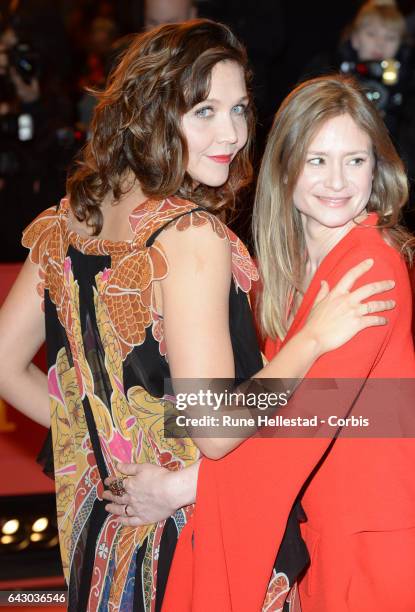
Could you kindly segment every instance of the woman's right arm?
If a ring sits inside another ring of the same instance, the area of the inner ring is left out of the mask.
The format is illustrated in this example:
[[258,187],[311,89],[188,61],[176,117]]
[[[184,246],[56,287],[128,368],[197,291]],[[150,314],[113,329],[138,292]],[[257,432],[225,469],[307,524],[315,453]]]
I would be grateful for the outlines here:
[[7,402],[30,418],[46,427],[50,425],[49,403],[47,377],[39,368],[32,363],[33,358],[45,340],[45,328],[44,313],[42,309],[42,298],[38,295],[37,286],[39,282],[38,266],[27,259],[0,311],[0,397],[4,398]]
[[[231,254],[229,242],[217,236],[208,225],[179,232],[174,227],[160,235],[159,239],[165,251],[169,265],[169,273],[161,283],[165,337],[170,368],[176,393],[182,391],[181,379],[200,379],[201,385],[210,379],[233,379],[235,374],[233,354],[229,328],[229,292],[231,280]],[[323,286],[310,317],[303,329],[290,340],[273,360],[256,374],[254,378],[302,379],[313,364],[321,355],[342,345],[366,327],[385,324],[387,320],[372,314],[394,307],[393,301],[370,302],[370,307],[361,303],[375,294],[392,288],[394,284],[388,281],[370,284],[352,292],[352,288],[356,280],[369,270],[373,262],[366,261],[351,269],[330,292]],[[217,438],[207,437],[195,437],[194,441],[205,456],[214,459],[221,458],[241,443],[247,437]]]
[[[234,378],[234,362],[229,330],[229,293],[231,278],[231,255],[228,242],[219,238],[206,226],[187,230],[179,235],[173,227],[158,238],[168,258],[170,271],[162,286],[164,323],[170,368],[173,378],[227,378]],[[389,283],[372,283],[352,292],[353,283],[370,268],[370,263],[363,262],[349,271],[330,293],[324,284],[312,312],[302,331],[294,336],[274,359],[258,373],[255,377],[278,378],[302,378],[317,358],[322,354],[339,346],[366,327],[386,323],[384,318],[363,316],[368,312],[368,307],[360,302],[393,286]],[[118,467],[121,473],[129,476],[125,486],[127,494],[117,498],[108,491],[103,496],[109,501],[108,510],[119,516],[124,524],[135,526],[167,518],[177,509],[195,501],[198,463],[178,472],[168,472],[165,468],[146,464],[138,465],[131,464]],[[211,458],[220,458],[244,440],[235,438],[229,439],[200,438],[195,440],[203,454]],[[371,302],[371,312],[386,310],[393,303]],[[127,503],[132,517],[126,517],[124,510]]]

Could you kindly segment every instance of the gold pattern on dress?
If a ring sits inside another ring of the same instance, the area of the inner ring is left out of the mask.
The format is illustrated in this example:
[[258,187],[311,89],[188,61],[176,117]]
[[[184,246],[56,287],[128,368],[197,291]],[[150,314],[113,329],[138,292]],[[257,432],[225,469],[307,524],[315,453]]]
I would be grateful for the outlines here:
[[[139,385],[124,389],[124,360],[135,348],[142,345],[150,333],[158,344],[161,357],[166,354],[162,317],[156,311],[154,283],[168,276],[168,263],[160,243],[147,244],[153,234],[166,226],[180,231],[209,224],[218,237],[229,241],[232,252],[232,272],[236,290],[249,291],[258,274],[246,248],[220,220],[205,210],[196,211],[193,203],[174,197],[161,200],[148,199],[132,212],[129,220],[134,236],[131,241],[117,242],[79,235],[68,228],[69,200],[63,199],[58,210],[51,208],[40,214],[24,232],[23,244],[30,248],[30,260],[38,265],[39,275],[38,291],[42,298],[46,290],[68,339],[69,349],[62,347],[48,374],[60,544],[65,577],[68,583],[71,571],[76,572],[77,539],[84,537],[83,529],[95,500],[101,498],[103,489],[85,417],[84,402],[88,402],[94,419],[101,449],[108,472],[116,476],[116,461],[140,463],[150,462],[170,470],[179,470],[195,462],[199,457],[199,451],[190,438],[165,437],[165,416],[172,407],[166,399],[153,397]],[[136,550],[148,538],[143,567],[144,596],[149,610],[153,608],[158,559],[158,549],[163,523],[136,528],[122,526],[109,515],[105,521],[96,545],[93,580],[88,606],[91,611],[99,608],[111,557],[117,565],[111,585],[110,605],[114,612],[119,609],[130,566]],[[78,281],[74,278],[70,247],[88,255],[109,256],[109,267],[98,272],[92,290],[96,322],[110,387],[110,407],[105,404],[91,369],[97,357],[92,348],[86,356],[85,340],[82,332]]]

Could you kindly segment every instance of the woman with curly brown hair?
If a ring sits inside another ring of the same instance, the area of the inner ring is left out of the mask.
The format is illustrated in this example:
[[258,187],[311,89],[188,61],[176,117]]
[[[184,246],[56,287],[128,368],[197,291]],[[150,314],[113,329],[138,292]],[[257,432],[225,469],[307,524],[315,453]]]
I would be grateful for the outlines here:
[[[247,294],[259,275],[244,246],[219,217],[232,209],[237,191],[252,178],[249,157],[254,118],[247,85],[249,78],[245,50],[225,26],[202,20],[166,26],[136,37],[111,76],[106,90],[100,94],[92,126],[92,137],[58,207],[46,210],[26,229],[23,240],[31,252],[0,316],[0,390],[10,403],[44,425],[51,424],[60,545],[71,610],[160,610],[176,539],[192,515],[200,453],[218,459],[242,441],[208,437],[195,440],[164,437],[163,417],[170,393],[164,382],[170,378],[248,378],[252,376],[300,378],[320,355],[339,346],[367,326],[386,324],[384,317],[372,314],[395,306],[391,301],[360,303],[392,285],[387,280],[350,293],[353,283],[374,263],[365,261],[351,269],[330,293],[324,285],[306,325],[264,369],[256,341]],[[285,546],[275,542],[274,564],[276,575],[285,574],[291,586],[308,560],[293,509],[286,528]],[[47,378],[30,361],[45,338],[45,319],[48,362]],[[207,591],[202,605],[210,605]]]

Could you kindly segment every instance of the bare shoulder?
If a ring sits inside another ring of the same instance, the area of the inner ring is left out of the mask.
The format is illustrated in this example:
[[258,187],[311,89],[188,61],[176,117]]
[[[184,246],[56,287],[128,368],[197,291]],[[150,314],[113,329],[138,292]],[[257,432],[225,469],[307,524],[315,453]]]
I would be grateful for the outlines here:
[[160,244],[165,253],[169,263],[178,262],[182,260],[187,260],[189,265],[203,266],[203,264],[214,266],[221,264],[230,270],[231,262],[231,248],[226,227],[219,219],[209,212],[197,210],[190,212],[172,221],[157,237],[157,243]]

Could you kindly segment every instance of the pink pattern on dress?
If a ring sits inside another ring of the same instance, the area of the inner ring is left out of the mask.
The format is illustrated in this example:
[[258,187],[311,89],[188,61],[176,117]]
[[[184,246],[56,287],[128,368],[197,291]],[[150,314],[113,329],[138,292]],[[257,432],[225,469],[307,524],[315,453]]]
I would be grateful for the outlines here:
[[56,364],[49,369],[48,376],[48,386],[49,396],[53,397],[62,404],[64,404],[64,399],[60,388],[59,381],[57,375],[57,371]]
[[133,461],[133,449],[131,441],[122,436],[117,430],[114,430],[112,437],[109,441],[102,435],[99,436],[102,451],[110,472],[112,472],[111,466],[116,462],[128,463]]
[[[41,214],[25,231],[24,244],[31,249],[30,257],[39,267],[39,293],[49,292],[50,301],[55,305],[59,321],[66,331],[72,360],[67,360],[66,347],[62,347],[60,370],[55,365],[49,372],[50,396],[66,409],[64,428],[62,419],[55,410],[54,427],[58,434],[59,444],[55,444],[54,453],[60,453],[57,487],[62,548],[66,560],[65,571],[68,578],[71,567],[77,573],[76,544],[86,514],[95,498],[102,499],[103,486],[82,412],[82,400],[88,399],[95,419],[104,460],[110,473],[115,473],[114,461],[151,461],[170,470],[178,470],[198,460],[198,450],[186,440],[166,443],[159,423],[164,404],[154,411],[154,398],[143,396],[139,387],[134,388],[137,415],[145,411],[151,425],[149,429],[130,411],[123,384],[122,364],[131,351],[144,342],[150,329],[158,344],[161,355],[167,355],[162,316],[157,313],[154,286],[168,275],[167,261],[160,244],[156,240],[150,247],[146,244],[154,232],[167,226],[183,231],[190,227],[200,227],[209,224],[220,239],[229,241],[232,252],[232,274],[236,289],[247,293],[258,274],[246,248],[232,232],[213,214],[206,210],[194,211],[196,204],[173,197],[160,201],[148,200],[134,210],[129,219],[135,237],[131,241],[117,242],[78,235],[68,227],[69,200],[63,199],[59,211],[53,208]],[[79,299],[79,285],[73,274],[71,259],[67,255],[70,246],[84,254],[110,256],[111,265],[95,275],[94,304],[101,317],[101,329],[111,331],[112,344],[105,347],[106,366],[111,367],[112,401],[111,407],[118,420],[107,415],[102,401],[94,395],[94,379],[84,352]],[[95,612],[99,607],[111,552],[116,555],[117,569],[112,581],[111,602],[114,612],[120,604],[126,577],[135,551],[146,537],[153,536],[153,543],[148,552],[151,557],[152,584],[146,583],[146,598],[155,582],[162,525],[134,529],[121,527],[115,519],[107,518],[96,543],[94,567],[88,609]],[[182,510],[186,520],[192,513],[192,505]],[[138,421],[141,427],[138,435],[132,429]],[[121,424],[127,424],[121,433]]]

